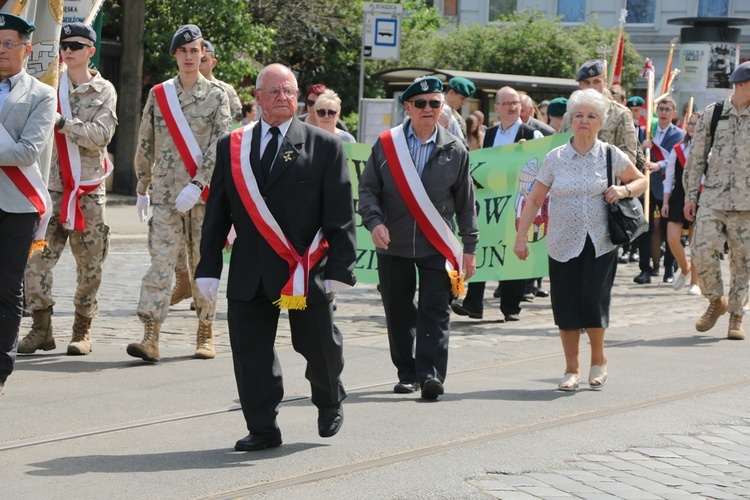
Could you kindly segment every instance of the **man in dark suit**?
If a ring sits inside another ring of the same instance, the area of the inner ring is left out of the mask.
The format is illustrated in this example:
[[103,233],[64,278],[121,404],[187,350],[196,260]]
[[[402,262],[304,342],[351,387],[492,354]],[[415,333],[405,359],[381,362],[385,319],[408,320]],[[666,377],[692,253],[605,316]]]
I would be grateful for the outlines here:
[[524,92],[519,92],[519,95],[521,102],[520,116],[523,123],[527,125],[533,129],[541,132],[543,136],[548,136],[553,135],[556,133],[554,128],[538,119],[534,115],[535,110],[534,106],[534,102],[530,96]]
[[[544,137],[542,133],[523,123],[520,117],[521,101],[519,93],[511,87],[502,87],[495,96],[495,111],[500,115],[500,123],[488,129],[483,142],[483,148],[506,145]],[[524,295],[526,279],[502,281],[499,293],[501,301],[500,308],[505,321],[520,321],[520,303]],[[456,314],[478,319],[483,318],[483,299],[485,288],[485,282],[473,282],[468,285],[467,294],[462,304],[455,302],[450,306]]]
[[[44,183],[39,163],[40,154],[51,139],[55,118],[56,98],[54,90],[26,73],[23,66],[31,51],[30,36],[36,27],[25,19],[6,13],[0,13],[0,42],[3,46],[0,61],[0,263],[0,364],[0,395],[4,393],[6,380],[14,369],[23,301],[23,277],[30,249],[36,247],[44,237],[51,212],[51,199]],[[42,165],[48,175],[49,165]]]
[[321,437],[331,437],[337,433],[343,422],[342,402],[346,395],[340,377],[343,366],[342,335],[333,323],[332,303],[334,291],[350,287],[356,282],[353,271],[356,256],[355,227],[350,178],[341,141],[321,129],[304,124],[294,117],[297,107],[297,81],[290,69],[277,63],[264,68],[257,79],[256,100],[262,110],[262,119],[253,126],[247,126],[221,138],[217,146],[217,156],[202,234],[201,259],[196,271],[198,288],[210,301],[215,299],[222,267],[222,251],[232,223],[237,234],[233,246],[227,291],[229,333],[240,400],[250,434],[236,443],[235,450],[252,451],[281,445],[281,434],[276,422],[277,408],[283,397],[281,370],[274,346],[280,308],[288,308],[293,346],[307,361],[306,376],[311,383],[312,401],[319,409],[318,432]]
[[[666,222],[653,218],[654,210],[661,212],[663,197],[663,181],[669,157],[673,147],[682,140],[685,135],[684,131],[672,124],[672,120],[676,117],[676,102],[670,96],[659,102],[657,106],[658,123],[652,140],[643,141],[641,148],[651,150],[651,162],[645,163],[645,167],[651,172],[649,193],[650,197],[650,208],[648,216],[650,220],[649,231],[640,236],[638,240],[640,274],[634,278],[634,283],[643,284],[651,283],[651,276],[658,275],[659,262],[661,258],[661,242],[666,240]],[[665,245],[663,283],[671,283],[675,280],[673,266],[675,261],[668,245]]]

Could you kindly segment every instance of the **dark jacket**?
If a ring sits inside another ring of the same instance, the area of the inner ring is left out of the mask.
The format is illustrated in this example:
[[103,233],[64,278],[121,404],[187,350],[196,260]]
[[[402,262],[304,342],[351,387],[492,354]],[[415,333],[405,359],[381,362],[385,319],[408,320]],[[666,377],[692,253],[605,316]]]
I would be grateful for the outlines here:
[[[475,206],[475,196],[469,167],[468,152],[455,136],[449,133],[438,124],[435,147],[424,168],[421,179],[428,196],[449,227],[455,232],[457,222],[459,237],[466,253],[474,254],[478,238],[478,233]],[[425,257],[440,253],[429,242],[417,225],[399,193],[386,160],[380,139],[378,139],[367,162],[359,183],[359,210],[366,228],[371,231],[376,225],[383,224],[388,228],[391,241],[387,250],[376,249],[380,253],[404,257]],[[410,124],[410,119],[403,124],[406,131]]]

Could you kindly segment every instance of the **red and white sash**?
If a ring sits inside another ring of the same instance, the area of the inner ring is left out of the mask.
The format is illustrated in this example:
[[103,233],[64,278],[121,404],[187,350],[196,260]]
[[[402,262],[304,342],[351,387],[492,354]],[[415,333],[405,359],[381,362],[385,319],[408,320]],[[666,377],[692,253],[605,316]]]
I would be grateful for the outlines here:
[[250,158],[253,124],[232,131],[230,138],[230,153],[232,177],[241,200],[256,228],[276,253],[288,263],[291,277],[282,289],[280,298],[273,303],[282,309],[305,309],[308,290],[309,272],[323,257],[328,249],[328,244],[323,235],[322,228],[318,230],[311,244],[301,256],[288,240],[267,206],[261,194],[250,163]]
[[[181,107],[175,86],[175,79],[171,79],[153,87],[155,99],[162,113],[165,123],[176,146],[180,156],[190,177],[194,178],[203,159],[203,153],[195,138]],[[207,186],[200,194],[206,202],[210,191]]]
[[[0,166],[0,170],[7,176],[24,196],[32,203],[39,215],[39,224],[33,242],[29,251],[30,256],[34,251],[42,249],[47,243],[45,239],[46,230],[52,215],[52,202],[49,193],[38,168],[34,166],[20,168],[16,166]],[[0,122],[0,146],[13,144],[16,142]]]
[[[675,151],[677,159],[681,167],[684,168],[686,165],[687,159],[686,161],[687,156],[686,152],[683,148],[683,143],[679,143],[674,146],[673,150]],[[689,153],[689,142],[688,144],[687,150]]]
[[[59,164],[63,182],[63,191],[60,215],[60,223],[64,228],[82,232],[86,226],[80,207],[80,196],[91,192],[98,188],[101,184],[112,172],[114,167],[109,158],[106,148],[104,150],[104,174],[101,178],[87,181],[81,181],[81,163],[79,147],[69,139],[67,135],[58,131],[56,126],[54,134],[58,153]],[[58,112],[69,120],[73,118],[70,106],[68,78],[66,68],[60,79],[58,95]]]
[[464,291],[462,263],[463,255],[463,249],[457,238],[435,207],[425,190],[409,151],[403,124],[380,134],[380,139],[391,174],[406,206],[429,242],[446,258],[446,269],[451,280],[454,295],[462,295]]

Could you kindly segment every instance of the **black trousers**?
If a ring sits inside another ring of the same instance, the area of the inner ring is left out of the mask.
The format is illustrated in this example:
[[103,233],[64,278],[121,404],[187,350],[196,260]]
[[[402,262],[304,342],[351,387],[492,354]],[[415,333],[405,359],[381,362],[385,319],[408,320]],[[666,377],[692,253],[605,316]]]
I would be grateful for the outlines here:
[[38,213],[10,213],[0,210],[0,381],[5,381],[13,370],[16,357],[19,330],[22,316],[23,302],[23,279],[29,251],[37,225]]
[[[520,304],[526,289],[526,279],[508,280],[501,281],[501,293],[500,310],[504,316],[520,314],[521,310]],[[473,282],[468,284],[467,293],[463,303],[467,307],[474,311],[483,312],[483,302],[486,282]]]
[[[243,413],[249,431],[256,435],[279,435],[280,431],[276,423],[279,405],[284,395],[281,367],[274,346],[280,311],[260,288],[252,301],[228,300],[228,323],[236,381]],[[293,349],[304,357],[307,362],[305,376],[311,384],[311,401],[319,408],[337,407],[347,396],[340,378],[344,363],[342,334],[333,323],[332,302],[307,304],[306,310],[292,310],[288,311]]]
[[[444,383],[447,371],[450,317],[451,284],[445,268],[445,257],[438,255],[422,258],[405,258],[378,253],[378,268],[381,294],[385,311],[391,358],[397,370],[399,381],[423,383],[432,377]],[[417,289],[417,272],[419,285],[419,300],[414,299]]]

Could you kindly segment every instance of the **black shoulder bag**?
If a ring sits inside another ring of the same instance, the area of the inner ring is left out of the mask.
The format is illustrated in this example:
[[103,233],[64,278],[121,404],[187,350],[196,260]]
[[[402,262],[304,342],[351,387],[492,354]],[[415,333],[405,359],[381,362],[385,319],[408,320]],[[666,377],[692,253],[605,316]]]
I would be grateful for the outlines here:
[[[649,226],[648,221],[645,215],[640,201],[636,198],[630,197],[618,200],[608,205],[608,218],[610,237],[613,244],[618,245],[629,243],[648,230]],[[612,147],[610,144],[607,149],[607,166],[608,186],[613,185],[612,164]]]

